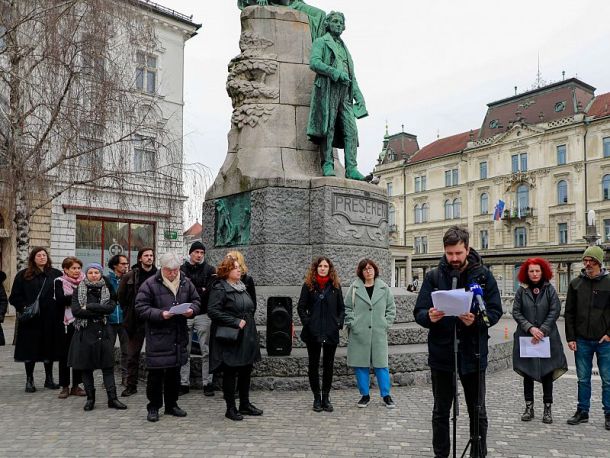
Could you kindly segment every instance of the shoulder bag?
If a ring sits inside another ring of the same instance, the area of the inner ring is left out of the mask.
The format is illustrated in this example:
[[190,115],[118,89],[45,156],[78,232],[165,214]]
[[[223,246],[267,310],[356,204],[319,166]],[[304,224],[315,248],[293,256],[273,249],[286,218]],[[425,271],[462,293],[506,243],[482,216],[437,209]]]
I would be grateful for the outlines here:
[[34,302],[24,308],[23,312],[19,316],[19,322],[27,322],[38,316],[40,312],[40,307],[39,302],[40,296],[43,290],[46,283],[46,278],[45,278],[42,286]]
[[223,343],[228,344],[233,344],[237,342],[239,334],[240,329],[226,326],[220,326],[216,328],[216,332],[215,336],[217,340]]

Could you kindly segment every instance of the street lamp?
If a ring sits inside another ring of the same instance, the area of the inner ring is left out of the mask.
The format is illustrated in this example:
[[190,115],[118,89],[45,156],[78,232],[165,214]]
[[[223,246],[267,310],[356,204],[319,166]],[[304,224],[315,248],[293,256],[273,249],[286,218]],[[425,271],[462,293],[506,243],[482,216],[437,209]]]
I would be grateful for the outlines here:
[[596,215],[594,210],[590,210],[587,214],[587,218],[586,233],[584,237],[583,237],[587,242],[589,246],[592,246],[600,244],[601,235],[597,232],[597,228],[595,222]]

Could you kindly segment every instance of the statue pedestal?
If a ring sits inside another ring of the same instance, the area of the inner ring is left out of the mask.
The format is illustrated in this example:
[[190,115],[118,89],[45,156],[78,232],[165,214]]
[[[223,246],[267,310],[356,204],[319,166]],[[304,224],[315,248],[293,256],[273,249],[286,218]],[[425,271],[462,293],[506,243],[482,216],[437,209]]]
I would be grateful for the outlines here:
[[[369,257],[378,262],[381,269],[381,277],[389,283],[391,259],[389,251],[387,223],[388,207],[385,191],[377,186],[357,181],[331,177],[322,177],[292,183],[293,187],[269,186],[237,195],[205,202],[203,208],[203,240],[210,246],[213,239],[215,244],[206,251],[206,258],[213,264],[217,264],[230,249],[242,250],[257,286],[301,286],[307,269],[313,257],[323,255],[329,257],[335,265],[343,285],[347,286],[355,277],[355,268],[360,258]],[[227,207],[232,215],[228,217],[234,221],[239,220],[239,215],[249,215],[249,226],[237,223],[240,228],[233,231],[234,237],[227,241],[227,231],[221,226]]]

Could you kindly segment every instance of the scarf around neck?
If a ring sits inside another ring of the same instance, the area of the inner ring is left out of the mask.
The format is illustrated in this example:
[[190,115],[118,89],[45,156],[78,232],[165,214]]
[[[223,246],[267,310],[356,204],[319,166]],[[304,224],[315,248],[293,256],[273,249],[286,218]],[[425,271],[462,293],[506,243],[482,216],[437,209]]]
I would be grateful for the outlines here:
[[180,284],[181,274],[177,275],[175,279],[172,282],[161,273],[162,281],[165,286],[175,295],[173,296],[177,296],[178,289]]
[[69,276],[65,273],[58,279],[62,282],[62,286],[64,295],[68,296],[72,296],[79,285],[85,277],[84,273],[81,272],[78,278],[76,279]]
[[328,275],[323,277],[316,273],[315,276],[316,281],[319,286],[321,290],[324,290],[330,279],[330,276]]
[[239,292],[247,291],[246,290],[246,285],[240,280],[236,283],[234,284],[226,280],[229,285],[234,289]]
[[78,297],[79,303],[82,309],[86,309],[87,305],[87,293],[89,288],[101,288],[101,294],[100,303],[104,303],[106,301],[110,299],[109,291],[103,278],[96,282],[92,282],[85,277],[78,287]]

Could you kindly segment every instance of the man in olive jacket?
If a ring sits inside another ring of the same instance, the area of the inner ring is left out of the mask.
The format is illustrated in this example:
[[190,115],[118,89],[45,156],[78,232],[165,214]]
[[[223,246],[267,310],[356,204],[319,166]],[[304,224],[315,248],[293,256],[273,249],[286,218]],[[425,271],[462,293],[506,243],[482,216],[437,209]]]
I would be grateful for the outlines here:
[[481,322],[481,316],[470,312],[456,317],[444,316],[444,312],[438,310],[433,306],[431,293],[436,290],[452,290],[452,276],[457,279],[457,288],[463,288],[474,283],[479,284],[483,290],[483,297],[490,326],[496,325],[502,314],[501,300],[497,284],[491,272],[483,264],[480,255],[473,249],[469,247],[469,232],[457,226],[453,226],[446,231],[443,241],[445,255],[441,258],[438,267],[428,272],[425,277],[415,305],[414,316],[418,324],[429,329],[428,339],[429,363],[431,373],[434,402],[432,421],[434,453],[436,457],[448,457],[450,450],[449,425],[449,416],[454,394],[453,382],[454,372],[454,331],[458,335],[458,373],[462,385],[470,419],[470,434],[474,439],[474,422],[478,399],[480,408],[478,413],[480,446],[478,451],[475,440],[472,446],[470,456],[483,457],[487,455],[486,440],[488,424],[485,405],[485,371],[487,366],[488,346],[488,330],[486,325]]
[[600,376],[602,380],[602,401],[605,418],[605,428],[610,431],[610,277],[607,270],[603,266],[604,251],[598,246],[591,246],[586,249],[583,255],[584,268],[579,276],[570,282],[567,296],[564,316],[565,322],[566,339],[570,350],[575,351],[575,359],[578,382],[578,403],[576,413],[566,422],[571,425],[588,422],[591,392],[591,379],[593,355],[596,354]]

